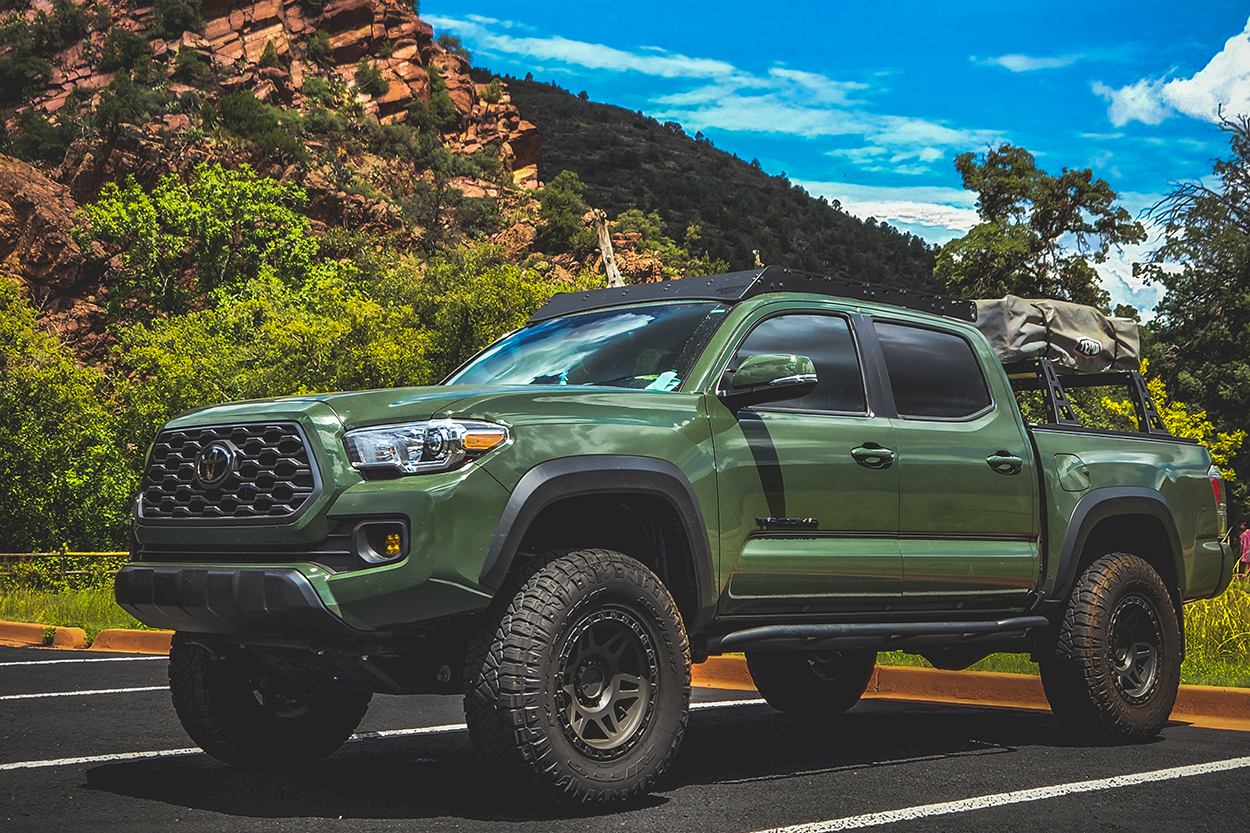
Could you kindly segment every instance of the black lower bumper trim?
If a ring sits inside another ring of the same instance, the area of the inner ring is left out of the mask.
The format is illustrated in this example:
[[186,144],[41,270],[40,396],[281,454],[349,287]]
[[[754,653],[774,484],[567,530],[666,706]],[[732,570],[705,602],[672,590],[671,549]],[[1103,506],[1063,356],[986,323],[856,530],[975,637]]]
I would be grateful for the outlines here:
[[149,626],[182,631],[237,635],[300,638],[358,638],[365,635],[351,628],[327,609],[306,577],[292,568],[224,569],[170,566],[149,566],[130,564],[116,575],[114,594],[118,605]]

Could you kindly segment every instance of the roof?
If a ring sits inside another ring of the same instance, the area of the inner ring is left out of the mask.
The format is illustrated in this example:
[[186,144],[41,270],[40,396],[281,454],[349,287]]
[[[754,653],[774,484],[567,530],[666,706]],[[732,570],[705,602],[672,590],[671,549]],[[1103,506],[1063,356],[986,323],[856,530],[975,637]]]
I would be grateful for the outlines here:
[[802,292],[874,302],[943,315],[970,322],[977,320],[977,310],[974,303],[918,291],[891,287],[787,269],[775,265],[763,268],[704,277],[694,277],[598,290],[557,294],[530,317],[528,323],[532,324],[568,314],[621,305],[664,300],[707,300],[732,304],[764,294],[780,292]]

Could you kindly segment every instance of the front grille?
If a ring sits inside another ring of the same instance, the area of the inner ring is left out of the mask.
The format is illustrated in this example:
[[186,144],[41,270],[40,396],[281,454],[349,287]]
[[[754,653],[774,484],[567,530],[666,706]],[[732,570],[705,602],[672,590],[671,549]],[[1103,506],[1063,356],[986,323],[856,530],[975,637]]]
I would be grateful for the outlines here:
[[[167,430],[158,435],[151,451],[140,490],[139,515],[145,520],[244,522],[256,523],[289,521],[303,512],[320,492],[320,479],[300,427],[294,422],[272,422]],[[205,456],[214,459],[201,461],[201,454],[213,447]]]

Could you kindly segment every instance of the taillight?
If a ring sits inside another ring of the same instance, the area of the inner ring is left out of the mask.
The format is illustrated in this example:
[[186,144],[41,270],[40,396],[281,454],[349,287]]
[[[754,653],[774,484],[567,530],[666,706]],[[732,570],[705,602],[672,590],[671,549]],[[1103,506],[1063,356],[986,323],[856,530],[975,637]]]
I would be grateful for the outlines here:
[[1226,486],[1222,474],[1218,468],[1211,466],[1208,471],[1208,475],[1215,500],[1219,519],[1219,533],[1222,537],[1227,531],[1227,513]]

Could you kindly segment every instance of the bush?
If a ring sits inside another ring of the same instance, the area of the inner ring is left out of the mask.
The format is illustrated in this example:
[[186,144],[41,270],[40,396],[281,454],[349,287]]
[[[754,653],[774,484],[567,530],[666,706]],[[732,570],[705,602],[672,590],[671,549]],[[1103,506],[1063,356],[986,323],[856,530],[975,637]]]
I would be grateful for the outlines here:
[[78,132],[68,118],[62,119],[59,115],[55,123],[50,120],[41,112],[30,110],[18,117],[19,134],[9,142],[13,155],[30,162],[40,161],[58,165],[64,158],[66,151]]
[[198,0],[155,0],[152,6],[153,22],[149,32],[152,36],[170,40],[178,38],[186,31],[190,31],[203,34],[205,23]]
[[261,101],[250,91],[239,91],[223,97],[217,106],[220,123],[236,135],[251,142],[263,153],[275,154],[301,160],[307,159],[307,151],[304,145],[294,134],[303,128],[298,114],[288,113]]
[[347,127],[346,121],[336,112],[319,107],[314,107],[304,118],[304,128],[308,133],[320,135],[333,135],[345,133]]
[[332,63],[333,53],[330,41],[330,37],[327,31],[319,29],[304,39],[304,46],[305,54],[310,60],[323,66]]
[[133,461],[115,433],[113,418],[105,403],[110,400],[110,389],[99,371],[78,366],[71,354],[37,325],[35,315],[11,281],[0,279],[0,550],[11,552],[45,551],[66,547],[78,550],[112,550],[125,546],[129,521],[129,499],[137,485]]
[[114,136],[121,124],[144,124],[163,109],[168,101],[167,95],[162,91],[135,84],[128,72],[122,70],[117,73],[101,97],[96,113],[96,126],[106,136]]
[[51,66],[37,53],[35,40],[29,25],[23,16],[12,16],[0,26],[0,102],[11,103],[25,100],[30,90],[43,85],[51,74]]
[[596,234],[582,223],[582,217],[590,210],[583,198],[585,187],[576,174],[566,170],[555,176],[537,195],[541,206],[540,215],[543,221],[537,240],[539,247],[546,252],[562,252],[566,251],[583,252],[588,251],[596,245]]
[[115,318],[135,314],[125,302],[132,299],[143,312],[181,313],[207,295],[210,302],[220,302],[263,275],[297,288],[318,275],[338,273],[337,266],[317,262],[317,241],[309,233],[309,220],[296,212],[307,200],[303,189],[256,175],[246,164],[235,170],[202,163],[196,167],[189,182],[182,183],[171,173],[149,195],[130,177],[123,188],[106,183],[98,200],[80,212],[87,225],[78,231],[81,246],[92,238],[121,250],[121,265],[110,278],[109,308]]
[[376,64],[371,63],[362,58],[356,65],[354,79],[358,90],[372,96],[381,96],[390,90],[390,84],[383,76],[381,71]]
[[266,43],[258,62],[258,67],[265,68],[279,68],[280,64],[279,57],[274,43],[270,38]]
[[99,67],[100,72],[111,72],[124,69],[133,70],[140,59],[144,57],[150,57],[151,51],[149,41],[139,35],[123,28],[115,26],[109,29],[102,46]]
[[494,78],[486,85],[481,94],[482,99],[492,104],[498,103],[502,99],[504,91],[502,84],[498,78]]
[[339,97],[330,83],[324,78],[313,75],[305,75],[301,89],[301,92],[307,103],[324,106],[331,106],[336,103]]
[[437,42],[447,53],[453,54],[463,58],[467,61],[471,62],[472,58],[471,54],[458,37],[448,33],[444,33],[438,37]]
[[208,62],[198,50],[185,46],[180,46],[175,59],[173,77],[177,80],[184,82],[194,82],[202,79],[209,73],[210,67]]

